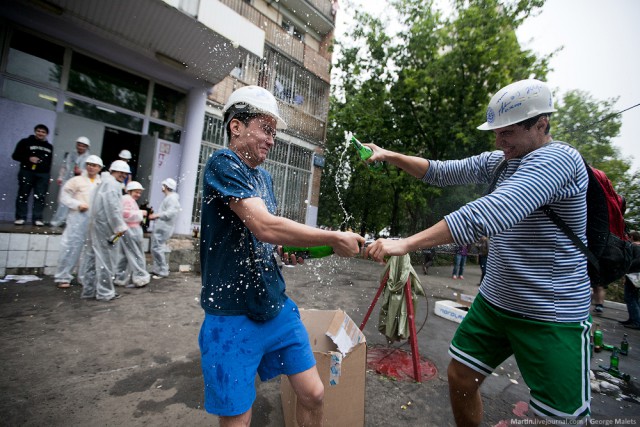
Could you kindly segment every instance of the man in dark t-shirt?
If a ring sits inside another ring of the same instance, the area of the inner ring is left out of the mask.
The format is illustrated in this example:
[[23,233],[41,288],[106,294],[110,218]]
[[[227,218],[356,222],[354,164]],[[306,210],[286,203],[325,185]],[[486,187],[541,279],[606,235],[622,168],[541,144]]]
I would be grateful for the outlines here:
[[53,146],[47,141],[48,129],[44,124],[37,124],[34,129],[34,134],[19,141],[16,146],[12,156],[13,160],[20,162],[20,169],[18,175],[18,192],[16,200],[15,225],[22,225],[26,222],[28,210],[28,200],[33,190],[33,198],[32,221],[35,226],[44,226],[43,213],[47,191],[50,179],[50,173],[53,155]]
[[[229,137],[229,148],[218,151],[211,156],[204,170],[201,234],[201,255],[202,277],[201,305],[206,312],[199,338],[205,387],[205,410],[220,417],[220,425],[250,425],[251,408],[256,396],[254,379],[256,374],[264,381],[282,374],[288,375],[297,396],[296,415],[299,425],[321,425],[324,389],[316,368],[308,337],[295,303],[286,296],[284,280],[274,255],[275,245],[315,246],[330,245],[339,256],[356,256],[364,239],[355,233],[330,231],[310,227],[276,215],[276,201],[270,174],[260,166],[275,143],[276,129],[285,129],[286,125],[279,115],[276,99],[266,89],[256,86],[247,86],[233,92],[223,110],[226,133]],[[303,261],[290,254],[285,254],[283,262],[294,264]]]

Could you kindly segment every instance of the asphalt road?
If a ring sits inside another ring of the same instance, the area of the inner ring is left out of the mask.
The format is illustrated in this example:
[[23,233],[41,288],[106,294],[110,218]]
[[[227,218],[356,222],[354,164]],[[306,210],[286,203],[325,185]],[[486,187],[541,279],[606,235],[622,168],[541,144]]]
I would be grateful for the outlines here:
[[[0,284],[0,365],[4,371],[0,380],[0,424],[10,426],[178,426],[217,425],[217,419],[203,411],[203,392],[197,337],[203,313],[199,305],[200,277],[189,273],[173,273],[169,279],[154,280],[146,289],[120,289],[123,298],[110,302],[84,301],[79,298],[80,288],[76,286],[66,290],[56,289],[51,278],[22,284],[11,281]],[[435,378],[420,383],[394,380],[367,369],[365,423],[369,426],[446,426],[454,425],[448,399],[446,368],[449,361],[447,349],[458,323],[433,315],[435,300],[454,299],[454,292],[477,293],[478,267],[468,265],[464,281],[450,279],[450,267],[434,267],[428,276],[419,273],[428,298],[418,304],[417,324],[423,326],[418,335],[420,355],[438,368]],[[289,293],[302,309],[344,309],[358,325],[362,320],[378,288],[382,266],[360,259],[341,259],[334,256],[319,260],[311,260],[304,266],[284,269]],[[616,323],[627,315],[620,306],[611,306],[597,320],[602,324],[606,343],[618,344],[624,332],[629,333],[630,355],[620,357],[620,369],[632,375],[631,385],[618,390],[593,393],[592,408],[594,420],[620,425],[640,424],[640,399],[637,385],[640,380],[640,331],[629,331]],[[501,426],[520,423],[527,415],[528,389],[522,380],[514,360],[510,357],[482,386],[486,425]],[[259,384],[252,425],[266,427],[283,426],[278,379]],[[377,330],[378,306],[364,330],[369,348],[387,346],[386,339]],[[594,354],[591,368],[608,364],[608,352]]]

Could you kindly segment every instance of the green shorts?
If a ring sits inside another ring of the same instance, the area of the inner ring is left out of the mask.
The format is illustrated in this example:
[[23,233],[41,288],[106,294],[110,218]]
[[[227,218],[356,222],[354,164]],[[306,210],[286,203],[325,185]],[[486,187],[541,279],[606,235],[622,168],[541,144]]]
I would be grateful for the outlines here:
[[478,295],[458,329],[451,343],[449,350],[451,357],[485,376],[489,375],[509,356],[514,355],[523,378],[530,390],[530,407],[536,415],[546,418],[551,417],[582,419],[590,415],[590,354],[589,347],[591,320],[567,323],[546,322],[535,320],[504,311],[489,304],[482,296]]

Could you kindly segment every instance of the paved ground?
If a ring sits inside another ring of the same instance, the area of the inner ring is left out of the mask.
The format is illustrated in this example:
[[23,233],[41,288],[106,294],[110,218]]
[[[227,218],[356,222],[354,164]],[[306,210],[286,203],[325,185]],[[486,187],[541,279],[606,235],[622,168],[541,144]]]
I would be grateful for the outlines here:
[[[0,365],[4,371],[0,381],[0,424],[12,426],[180,426],[217,425],[217,421],[202,410],[203,397],[197,337],[202,315],[199,305],[199,276],[175,273],[169,279],[153,281],[146,289],[122,289],[123,298],[107,303],[79,300],[80,287],[57,290],[50,278],[25,284],[13,282],[0,283]],[[473,266],[468,266],[464,281],[450,279],[450,267],[432,268],[430,276],[420,274],[429,302],[420,301],[418,324],[422,324],[427,304],[429,310],[424,327],[418,335],[420,354],[435,364],[439,373],[434,379],[421,383],[394,381],[368,370],[366,374],[366,426],[453,426],[446,379],[447,347],[458,324],[432,314],[435,300],[453,298],[453,292],[476,293],[479,271]],[[289,294],[303,308],[330,309],[343,308],[359,325],[374,296],[382,267],[369,261],[330,257],[312,261],[305,266],[285,269]],[[630,356],[620,358],[620,369],[633,375],[632,384],[621,392],[593,393],[593,419],[624,425],[640,424],[640,402],[637,384],[640,380],[640,331],[625,330],[616,323],[627,316],[623,309],[609,307],[598,320],[604,328],[605,343],[618,344],[624,332],[629,332]],[[509,359],[482,386],[485,406],[485,425],[505,425],[521,423],[528,393],[513,359]],[[252,426],[274,427],[283,425],[278,380],[259,384]],[[365,330],[369,346],[386,345],[385,339],[376,329],[377,307]],[[609,352],[596,353],[591,365],[608,365]]]

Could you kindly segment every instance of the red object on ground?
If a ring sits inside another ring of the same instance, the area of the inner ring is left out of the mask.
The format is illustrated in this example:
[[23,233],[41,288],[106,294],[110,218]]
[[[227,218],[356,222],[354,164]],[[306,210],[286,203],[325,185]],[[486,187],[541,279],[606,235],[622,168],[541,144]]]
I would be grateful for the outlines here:
[[[417,340],[417,336],[411,288],[411,280],[409,276],[405,285],[405,291],[407,306],[407,312],[409,320],[409,324],[411,352],[410,356],[413,369],[413,378],[416,382],[420,382],[433,378],[437,373],[437,369],[432,363],[425,359],[421,362],[418,347]],[[394,354],[382,355],[379,360],[374,366],[371,366],[369,356],[370,352],[375,350],[369,349],[368,351],[367,362],[375,371],[381,374],[403,380],[406,372],[404,366],[405,361],[404,357],[392,356]],[[360,326],[360,330],[363,331],[376,303],[381,295],[391,272],[387,271],[381,282],[378,290]],[[400,352],[407,356],[406,352],[400,351]],[[394,367],[393,363],[399,363]],[[426,369],[423,372],[423,365]]]
[[377,373],[383,375],[402,381],[413,381],[422,382],[427,381],[436,377],[438,372],[436,366],[429,360],[421,358],[419,362],[420,372],[420,379],[415,379],[414,363],[414,359],[412,355],[405,350],[386,347],[378,347],[374,348],[368,348],[367,353],[367,364],[368,368],[373,370]]

